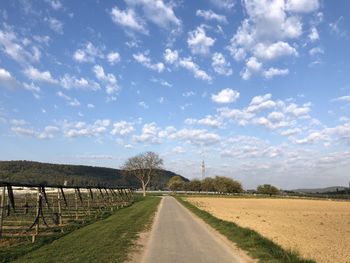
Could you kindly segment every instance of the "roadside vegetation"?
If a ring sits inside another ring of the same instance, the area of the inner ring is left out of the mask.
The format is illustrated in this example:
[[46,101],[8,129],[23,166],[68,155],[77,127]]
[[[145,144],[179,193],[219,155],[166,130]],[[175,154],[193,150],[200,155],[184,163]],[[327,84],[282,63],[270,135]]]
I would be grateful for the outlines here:
[[219,194],[234,193],[242,193],[243,189],[241,183],[228,177],[221,176],[217,176],[213,178],[209,177],[202,180],[194,179],[186,183],[180,176],[174,176],[169,180],[168,184],[168,188],[172,191],[176,192],[177,191],[192,191],[200,193],[201,192],[215,192]]
[[208,224],[230,240],[237,244],[238,247],[246,251],[251,256],[254,258],[259,259],[259,262],[280,263],[315,263],[315,261],[301,258],[296,251],[288,251],[284,249],[270,240],[262,236],[255,231],[250,229],[241,227],[236,224],[235,223],[219,219],[207,212],[200,209],[188,202],[182,197],[177,197],[177,200],[192,212],[203,220]]
[[145,230],[151,223],[158,205],[160,201],[160,197],[150,197],[144,198],[140,197],[136,197],[136,201],[133,205],[121,209],[104,219],[82,227],[78,229],[72,229],[72,231],[63,235],[59,235],[54,239],[49,240],[42,238],[38,243],[32,244],[28,242],[17,248],[17,251],[1,251],[1,258],[0,262],[11,262],[12,259],[18,258],[16,262],[110,262],[125,262],[129,253],[133,249],[139,233]]

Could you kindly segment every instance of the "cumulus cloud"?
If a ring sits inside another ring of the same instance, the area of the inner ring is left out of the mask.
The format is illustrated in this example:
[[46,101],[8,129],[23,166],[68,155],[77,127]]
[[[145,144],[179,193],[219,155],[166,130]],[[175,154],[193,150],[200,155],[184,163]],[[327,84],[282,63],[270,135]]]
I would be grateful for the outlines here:
[[183,58],[179,60],[179,66],[183,67],[184,68],[193,73],[194,77],[205,81],[211,81],[212,79],[213,78],[204,71],[205,70],[200,69],[198,65],[197,64],[193,62],[191,57],[186,57],[188,58]]
[[108,119],[99,119],[94,122],[90,124],[88,124],[84,122],[73,122],[63,121],[62,125],[64,132],[63,132],[65,137],[73,138],[78,137],[95,137],[100,136],[106,133],[107,129],[111,124],[111,121]]
[[215,133],[209,132],[207,130],[203,129],[185,129],[187,128],[176,131],[168,136],[169,139],[181,140],[185,140],[189,143],[196,145],[210,145],[218,143],[220,140],[220,136]]
[[222,104],[226,104],[231,103],[235,101],[239,98],[240,94],[238,91],[227,88],[222,90],[217,94],[212,94],[211,98],[214,102]]
[[[97,79],[105,83],[106,87],[106,93],[111,96],[112,96],[118,93],[119,89],[117,79],[114,74],[110,73],[105,74],[104,68],[100,65],[95,65],[93,68],[93,72],[94,72]],[[111,97],[111,99],[115,99],[115,97]]]
[[289,70],[287,69],[281,69],[270,67],[270,68],[266,70],[263,72],[263,76],[267,79],[270,79],[276,76],[285,76],[289,74]]
[[[306,13],[315,12],[319,7],[319,2],[316,0],[309,1],[297,0],[292,0],[288,1],[276,0],[269,1],[265,0],[244,0],[243,5],[246,12],[247,16],[241,23],[236,32],[231,39],[228,48],[232,56],[235,60],[240,61],[253,56],[260,60],[271,60],[287,56],[297,56],[298,52],[296,48],[299,40],[303,32],[302,13]],[[241,74],[242,78],[249,79],[253,72],[246,67]],[[286,74],[286,71],[269,71],[262,76],[271,77],[281,73]],[[317,37],[314,32],[313,38]]]
[[133,136],[133,140],[137,142],[153,144],[158,144],[162,142],[158,135],[159,128],[157,126],[155,122],[151,122],[153,123],[147,123],[143,125],[142,130],[140,135],[135,135]]
[[253,52],[255,56],[256,57],[261,59],[270,60],[278,58],[284,56],[296,56],[299,54],[298,53],[294,47],[291,47],[288,43],[281,41],[276,42],[270,45],[267,45],[263,43],[259,43],[254,47],[254,51]]
[[79,106],[81,105],[78,99],[74,98],[71,97],[60,91],[59,91],[55,94],[59,97],[65,100],[69,106]]
[[188,46],[193,54],[207,55],[210,51],[210,47],[214,45],[215,41],[215,39],[207,36],[205,30],[203,26],[199,26],[194,30],[189,32],[187,42]]
[[51,73],[48,71],[41,71],[31,66],[24,70],[24,74],[30,79],[34,81],[45,82],[53,84],[57,83],[58,81],[52,77]]
[[49,17],[45,18],[45,21],[48,22],[49,27],[54,31],[59,34],[63,34],[63,22],[53,17]]
[[191,125],[195,125],[196,124],[201,125],[208,126],[212,128],[219,128],[223,126],[223,124],[222,119],[218,116],[217,116],[208,115],[201,119],[198,119],[188,118],[185,120],[185,124]]
[[232,75],[233,71],[232,71],[230,62],[226,61],[225,57],[221,53],[215,52],[212,57],[212,64],[211,64],[215,72],[221,75],[229,76]]
[[307,13],[315,11],[319,8],[320,5],[319,0],[287,0],[286,3],[286,9],[289,11],[303,13]]
[[87,79],[80,77],[82,78],[78,78],[74,76],[72,76],[66,73],[60,80],[61,85],[67,90],[76,88],[77,89],[90,90],[97,91],[95,90],[100,90],[100,86],[97,82]]
[[14,31],[11,27],[5,27],[5,30],[0,30],[0,43],[1,51],[14,60],[22,64],[28,64],[28,62],[37,62],[41,59],[41,54],[40,50],[36,46],[29,43],[28,39],[20,38]]
[[177,28],[181,27],[182,23],[180,19],[176,17],[175,13],[171,4],[166,3],[162,0],[126,0],[125,2],[132,7],[139,7],[142,9],[144,17],[159,27],[168,29],[173,27]]
[[113,65],[119,62],[121,58],[120,59],[120,54],[117,52],[111,52],[107,54],[107,59],[110,64]]
[[164,53],[164,59],[167,63],[172,64],[173,64],[177,61],[179,57],[178,52],[179,51],[175,50],[174,51],[168,48],[167,48]]
[[237,1],[234,0],[211,0],[209,1],[217,7],[223,9],[231,9],[235,6],[235,2]]
[[225,16],[224,15],[220,15],[216,13],[211,10],[197,10],[196,13],[197,16],[202,17],[206,20],[209,21],[214,20],[220,23],[222,23],[226,24],[227,22],[227,20]]
[[133,54],[133,57],[137,62],[150,69],[158,72],[159,73],[163,72],[165,68],[164,64],[161,62],[156,63],[152,63],[150,58],[149,56],[149,52],[148,51],[141,53]]
[[350,102],[350,95],[345,95],[347,96],[341,96],[333,99],[330,101],[335,101],[346,102]]
[[91,63],[95,62],[95,59],[98,58],[102,58],[104,57],[102,52],[101,49],[95,46],[90,42],[87,42],[87,43],[83,45],[83,47],[76,50],[73,55],[73,59],[81,63],[84,62],[91,62]]
[[133,128],[133,123],[124,121],[120,121],[113,124],[113,128],[111,132],[112,135],[125,136],[126,136],[134,132],[135,130],[134,126]]
[[17,86],[17,82],[15,78],[12,76],[10,72],[3,68],[0,68],[0,86],[8,88],[15,88]]
[[147,35],[149,33],[145,23],[141,18],[137,16],[137,15],[133,9],[121,10],[116,6],[114,7],[113,7],[110,13],[112,19],[114,23],[120,26],[124,29],[129,30],[136,31]]

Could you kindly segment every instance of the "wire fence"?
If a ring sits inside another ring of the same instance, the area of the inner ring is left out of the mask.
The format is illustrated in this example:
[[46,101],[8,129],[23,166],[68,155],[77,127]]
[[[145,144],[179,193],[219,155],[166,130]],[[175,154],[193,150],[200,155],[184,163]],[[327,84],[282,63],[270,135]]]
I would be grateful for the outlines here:
[[82,223],[98,217],[105,212],[112,212],[116,209],[126,206],[133,202],[134,192],[132,188],[128,187],[120,187],[116,188],[108,187],[96,187],[64,186],[60,185],[50,186],[6,183],[0,182],[0,238],[31,237],[33,243],[38,236],[45,236],[54,234],[58,232],[62,232],[72,223]]

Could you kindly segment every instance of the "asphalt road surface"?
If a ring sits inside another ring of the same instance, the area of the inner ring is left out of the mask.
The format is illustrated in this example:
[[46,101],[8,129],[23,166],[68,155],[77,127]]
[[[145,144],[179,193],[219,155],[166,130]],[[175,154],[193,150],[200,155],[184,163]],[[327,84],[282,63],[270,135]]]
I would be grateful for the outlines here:
[[187,262],[196,263],[206,263],[213,262],[224,263],[228,262],[232,263],[245,262],[239,256],[234,254],[233,249],[215,234],[203,223],[196,218],[172,197],[164,197],[157,217],[152,230],[148,244],[146,246],[146,251],[142,260],[143,263],[183,263]]

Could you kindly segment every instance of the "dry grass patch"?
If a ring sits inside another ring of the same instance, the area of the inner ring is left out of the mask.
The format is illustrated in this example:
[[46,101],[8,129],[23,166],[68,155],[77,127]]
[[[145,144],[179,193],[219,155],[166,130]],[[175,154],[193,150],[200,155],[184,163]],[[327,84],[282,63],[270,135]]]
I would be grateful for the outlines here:
[[343,202],[316,200],[274,199],[260,199],[226,198],[192,197],[186,199],[191,203],[221,219],[228,221],[232,221],[241,226],[250,228],[258,232],[286,249],[297,250],[302,257],[314,259],[318,262],[324,263],[328,262],[349,263],[350,255],[350,202]]

